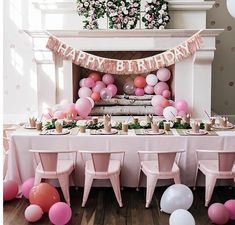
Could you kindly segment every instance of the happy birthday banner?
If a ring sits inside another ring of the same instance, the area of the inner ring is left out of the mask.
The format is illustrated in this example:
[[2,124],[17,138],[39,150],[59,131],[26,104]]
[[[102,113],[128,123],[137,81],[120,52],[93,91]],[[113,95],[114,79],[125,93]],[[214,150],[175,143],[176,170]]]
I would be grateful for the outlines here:
[[150,57],[132,60],[120,60],[101,57],[91,54],[85,52],[71,47],[56,37],[52,35],[49,36],[48,41],[46,47],[52,51],[56,54],[72,60],[74,64],[75,64],[88,69],[105,73],[118,74],[122,75],[127,74],[141,74],[148,73],[155,70],[172,65],[187,58],[198,50],[203,42],[201,35],[200,36],[201,30],[189,38],[182,43],[171,49],[159,54],[154,55]]

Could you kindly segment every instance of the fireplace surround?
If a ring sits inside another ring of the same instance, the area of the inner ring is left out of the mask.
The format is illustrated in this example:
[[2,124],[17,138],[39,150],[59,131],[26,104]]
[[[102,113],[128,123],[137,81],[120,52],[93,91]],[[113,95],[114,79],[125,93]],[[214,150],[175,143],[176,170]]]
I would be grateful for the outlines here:
[[[175,64],[171,69],[173,76],[172,84],[171,84],[174,95],[174,100],[185,99],[188,103],[193,117],[202,119],[206,117],[204,110],[211,114],[211,69],[214,56],[215,46],[215,37],[219,35],[222,31],[221,29],[206,29],[205,24],[205,14],[208,9],[212,7],[213,1],[205,2],[202,0],[197,0],[188,2],[184,1],[173,0],[169,2],[169,7],[171,11],[172,21],[169,27],[175,29],[157,30],[143,30],[139,29],[133,30],[109,30],[105,29],[93,31],[68,29],[65,28],[57,30],[47,29],[39,31],[26,30],[26,32],[33,37],[33,47],[37,69],[37,75],[38,109],[40,113],[45,106],[50,106],[58,103],[64,99],[75,101],[78,87],[78,82],[73,77],[73,73],[78,73],[81,68],[74,66],[72,62],[54,54],[45,47],[49,33],[54,35],[74,48],[90,52],[96,52],[96,54],[103,54],[106,52],[108,56],[118,52],[135,52],[141,56],[145,52],[153,53],[164,51],[174,47],[184,41],[195,33],[200,29],[204,29],[201,34],[204,41],[200,49],[186,59]],[[66,18],[72,11],[67,10],[72,6],[67,3],[66,7],[62,4],[58,4],[58,8],[53,8],[54,12],[58,9]],[[51,9],[45,10],[45,3],[38,3],[34,5],[43,12],[43,16],[52,13]],[[178,21],[194,15],[195,24],[190,25],[184,20],[180,26]]]

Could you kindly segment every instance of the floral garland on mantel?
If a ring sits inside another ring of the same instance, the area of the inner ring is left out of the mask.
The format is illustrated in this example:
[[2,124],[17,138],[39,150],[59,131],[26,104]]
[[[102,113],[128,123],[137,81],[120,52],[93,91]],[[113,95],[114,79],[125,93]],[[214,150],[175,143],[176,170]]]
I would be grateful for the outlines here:
[[109,19],[109,28],[113,29],[134,29],[140,17],[140,4],[141,0],[125,0],[127,1],[119,0],[108,0],[107,3],[107,15]]
[[147,4],[145,6],[145,14],[142,18],[142,20],[144,23],[146,28],[149,29],[153,29],[155,28],[160,29],[164,29],[167,24],[170,20],[170,18],[168,8],[168,2],[167,2],[164,0],[147,0]]
[[83,21],[84,25],[84,29],[92,30],[97,29],[99,29],[98,23],[98,19],[104,16],[106,12],[105,1],[103,0],[77,0],[77,9],[78,15],[83,16],[88,19]]
[[[77,9],[78,15],[83,16],[88,19],[83,21],[84,25],[84,29],[94,30],[95,29],[99,29],[98,19],[104,16],[106,12],[109,22],[108,23],[110,29],[135,29],[137,24],[140,19],[141,0],[107,0],[107,4],[105,0],[77,0]],[[143,23],[147,29],[164,29],[167,24],[170,20],[168,9],[168,2],[165,0],[146,0],[145,13],[142,18]]]

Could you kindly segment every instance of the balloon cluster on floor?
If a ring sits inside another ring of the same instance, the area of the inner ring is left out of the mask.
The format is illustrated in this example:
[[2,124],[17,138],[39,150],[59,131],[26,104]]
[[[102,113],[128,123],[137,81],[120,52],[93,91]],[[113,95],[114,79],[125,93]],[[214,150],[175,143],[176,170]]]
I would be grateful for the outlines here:
[[214,224],[223,225],[225,224],[230,220],[228,219],[235,220],[235,199],[232,199],[227,201],[223,204],[219,203],[215,203],[210,206],[208,210],[208,216]]
[[[56,225],[60,225],[67,224],[71,218],[72,214],[71,209],[69,205],[65,203],[60,201],[60,196],[56,188],[51,185],[47,183],[41,183],[34,187],[34,177],[28,179],[23,183],[22,188],[22,193],[25,198],[29,199],[30,205],[26,208],[24,213],[25,219],[29,222],[35,222],[41,219],[44,213],[48,213],[49,218],[51,222]],[[17,196],[19,190],[18,185],[15,181],[9,180],[3,181],[3,193],[4,201],[9,201],[13,199]]]
[[166,213],[171,214],[169,220],[169,224],[172,225],[195,225],[195,221],[191,213],[187,211],[191,206],[193,202],[193,194],[191,190],[185,185],[181,184],[174,184],[166,189],[161,198],[160,204],[161,210],[165,212]]

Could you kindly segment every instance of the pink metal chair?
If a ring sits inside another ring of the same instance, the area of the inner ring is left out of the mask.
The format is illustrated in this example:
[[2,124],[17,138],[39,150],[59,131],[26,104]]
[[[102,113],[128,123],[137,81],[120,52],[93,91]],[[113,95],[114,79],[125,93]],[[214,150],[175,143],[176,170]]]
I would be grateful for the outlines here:
[[[126,154],[122,151],[112,151],[108,152],[92,151],[80,151],[82,158],[83,161],[85,165],[85,177],[84,192],[83,196],[82,207],[85,207],[93,181],[93,179],[109,179],[113,188],[116,198],[120,207],[123,207],[120,189],[120,179],[121,167],[123,166],[124,158],[124,154]],[[83,155],[85,154],[90,154],[91,156],[91,160],[87,159],[85,163]],[[114,154],[119,154],[120,157],[121,155],[121,159],[111,159],[111,155],[113,155]]]
[[[139,172],[137,189],[137,191],[139,186],[141,175],[141,171],[145,174],[147,178],[146,205],[145,207],[148,208],[151,202],[155,187],[158,179],[172,179],[173,177],[175,184],[180,183],[180,170],[178,166],[180,155],[185,150],[177,150],[175,151],[138,151],[139,158],[140,162],[140,168]],[[143,157],[148,158],[151,156],[152,158],[150,159],[143,159]],[[153,158],[154,155],[156,159],[151,159]]]
[[16,128],[12,127],[5,127],[3,130],[3,179],[5,179],[8,167],[8,154],[10,145],[10,141],[9,137],[10,133],[16,130]]
[[[37,166],[35,172],[35,179],[34,186],[39,185],[42,179],[58,179],[59,182],[64,196],[65,201],[70,205],[69,186],[69,177],[75,168],[75,164],[77,156],[77,151],[64,151],[42,150],[30,150],[30,152],[34,153],[34,156],[37,163]],[[63,155],[61,154],[65,155],[66,154],[68,158],[71,158],[68,154],[72,154],[73,159],[59,159],[59,155]]]
[[[235,183],[235,150],[231,151],[219,150],[196,150],[197,167],[194,185],[194,189],[195,188],[197,179],[198,170],[199,170],[205,175],[206,179],[205,190],[206,188],[205,195],[205,206],[207,207],[211,199],[216,181],[218,179],[233,179]],[[199,154],[205,155],[206,154],[212,154],[216,155],[217,159],[199,159]]]

